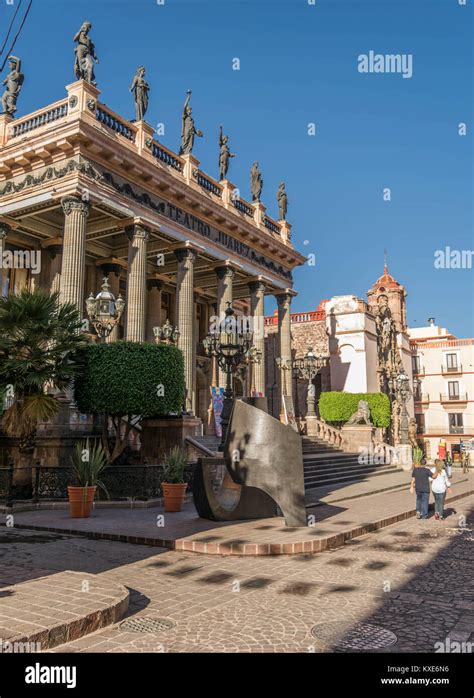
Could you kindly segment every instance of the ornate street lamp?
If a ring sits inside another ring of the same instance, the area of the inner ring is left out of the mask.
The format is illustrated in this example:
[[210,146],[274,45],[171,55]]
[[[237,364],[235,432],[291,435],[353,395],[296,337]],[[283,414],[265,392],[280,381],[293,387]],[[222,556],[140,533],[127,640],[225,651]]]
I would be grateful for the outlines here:
[[329,360],[329,356],[325,355],[316,355],[313,351],[313,347],[308,347],[307,353],[301,358],[295,358],[293,361],[293,369],[296,376],[308,381],[307,398],[307,417],[316,417],[315,404],[315,387],[312,381],[323,367],[328,365]]
[[407,409],[406,405],[407,401],[411,394],[409,378],[402,369],[394,380],[394,387],[396,391],[396,394],[401,406],[400,417],[400,444],[405,445],[409,444],[409,422]]
[[163,326],[153,327],[153,331],[155,338],[156,344],[176,345],[179,339],[180,333],[177,327],[170,324],[169,319],[167,319]]
[[215,357],[218,365],[226,375],[226,385],[224,393],[224,401],[221,415],[222,433],[222,446],[225,442],[234,398],[232,374],[236,372],[239,366],[247,360],[252,345],[253,333],[239,329],[238,320],[229,301],[225,313],[225,318],[220,321],[214,331],[209,333],[203,341],[204,350],[207,355]]
[[117,300],[109,288],[108,278],[104,277],[101,291],[94,297],[92,291],[86,302],[86,311],[91,323],[102,341],[105,341],[119,321],[125,306],[125,302],[120,293]]

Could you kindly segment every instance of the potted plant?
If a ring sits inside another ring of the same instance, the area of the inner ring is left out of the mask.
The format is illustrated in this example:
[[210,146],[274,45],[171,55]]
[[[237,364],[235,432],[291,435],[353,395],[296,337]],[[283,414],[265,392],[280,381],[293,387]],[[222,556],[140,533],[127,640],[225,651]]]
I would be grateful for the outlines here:
[[413,463],[414,465],[418,465],[422,463],[423,462],[424,454],[422,449],[418,447],[414,447],[413,449],[412,456]]
[[73,467],[75,480],[77,484],[72,486],[68,486],[68,493],[70,508],[70,516],[73,518],[89,518],[96,491],[98,485],[106,492],[105,487],[98,477],[107,464],[107,457],[103,446],[98,440],[91,446],[88,439],[84,442],[77,442],[71,460]]
[[164,458],[163,464],[164,468],[163,475],[163,480],[161,486],[165,502],[165,512],[178,512],[182,510],[187,484],[184,479],[184,471],[187,464],[186,453],[179,447],[175,445]]

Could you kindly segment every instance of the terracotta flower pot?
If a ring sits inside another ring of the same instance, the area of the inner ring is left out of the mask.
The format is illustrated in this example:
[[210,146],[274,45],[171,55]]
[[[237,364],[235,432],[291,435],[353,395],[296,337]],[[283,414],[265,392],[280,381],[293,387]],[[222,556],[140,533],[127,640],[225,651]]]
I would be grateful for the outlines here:
[[71,518],[88,518],[91,512],[95,494],[97,487],[95,486],[88,487],[68,486],[68,492],[70,508],[70,514]]
[[187,487],[187,483],[170,484],[166,483],[161,483],[162,490],[165,502],[165,512],[178,512],[182,510],[185,495]]

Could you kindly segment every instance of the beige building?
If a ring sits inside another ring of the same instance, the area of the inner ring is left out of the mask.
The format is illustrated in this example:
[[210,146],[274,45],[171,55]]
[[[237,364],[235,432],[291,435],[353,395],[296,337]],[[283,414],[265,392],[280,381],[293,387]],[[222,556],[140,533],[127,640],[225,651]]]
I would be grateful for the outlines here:
[[[228,301],[232,301],[239,312],[251,314],[255,321],[255,343],[262,352],[262,363],[253,369],[252,386],[257,392],[266,393],[263,325],[265,296],[274,295],[278,302],[279,353],[284,357],[289,353],[291,300],[294,296],[292,270],[306,260],[292,245],[290,223],[270,217],[262,202],[250,203],[236,194],[237,187],[229,181],[218,181],[201,170],[198,161],[192,154],[180,156],[156,140],[153,128],[144,121],[130,122],[99,101],[100,90],[82,79],[66,87],[67,94],[58,101],[17,119],[0,115],[0,258],[22,259],[24,263],[0,266],[0,289],[6,294],[39,287],[60,293],[60,300],[73,302],[84,317],[86,296],[99,292],[103,276],[108,276],[113,294],[122,293],[126,306],[121,323],[112,339],[123,337],[132,341],[154,341],[153,329],[168,320],[180,330],[179,344],[185,359],[186,409],[207,422],[211,384],[220,381],[201,345],[213,315],[222,315]],[[237,382],[237,393],[250,391],[244,375]]]
[[437,326],[433,319],[428,327],[414,328],[409,329],[412,353],[413,371],[417,384],[415,396],[415,416],[417,421],[419,437],[423,442],[430,457],[436,457],[440,439],[445,441],[454,458],[459,453],[461,442],[467,446],[474,443],[474,339],[459,339],[450,334],[447,329]]

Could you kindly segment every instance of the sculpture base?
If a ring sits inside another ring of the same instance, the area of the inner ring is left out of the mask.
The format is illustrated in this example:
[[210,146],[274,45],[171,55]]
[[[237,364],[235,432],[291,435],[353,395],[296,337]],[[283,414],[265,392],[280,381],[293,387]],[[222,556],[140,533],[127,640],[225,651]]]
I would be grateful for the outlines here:
[[351,452],[357,453],[364,449],[369,449],[373,442],[376,428],[371,425],[355,425],[344,425],[341,430],[346,444],[346,449]]
[[413,467],[413,463],[412,446],[408,444],[400,444],[395,447],[394,452],[395,450],[394,456],[392,462],[397,465],[401,467],[406,471],[411,471]]
[[141,462],[146,462],[152,464],[160,463],[163,457],[172,448],[177,445],[183,449],[185,445],[185,438],[189,436],[193,437],[202,435],[202,423],[201,419],[193,416],[183,415],[182,417],[170,418],[149,419],[142,422],[141,445]]

